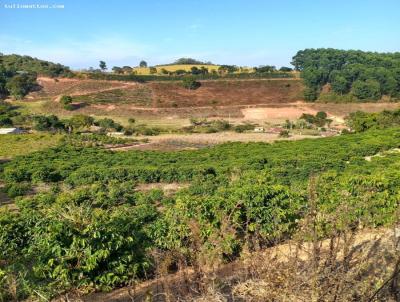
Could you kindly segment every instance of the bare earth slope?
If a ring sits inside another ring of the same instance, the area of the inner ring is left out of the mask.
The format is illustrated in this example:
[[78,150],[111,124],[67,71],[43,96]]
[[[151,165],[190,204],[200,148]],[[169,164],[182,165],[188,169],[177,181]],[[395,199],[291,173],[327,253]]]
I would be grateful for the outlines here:
[[[211,118],[229,118],[231,122],[253,121],[260,123],[279,123],[288,119],[293,120],[299,118],[303,112],[314,114],[319,111],[325,111],[334,122],[340,124],[344,122],[344,117],[350,113],[359,110],[370,112],[381,111],[385,109],[393,110],[400,107],[400,103],[340,103],[336,104],[308,103],[302,101],[303,84],[299,78],[282,79],[216,80],[201,81],[201,87],[195,90],[188,90],[182,87],[180,82],[150,82],[146,83],[69,79],[61,79],[39,78],[38,81],[42,87],[40,91],[32,93],[26,98],[32,101],[30,109],[36,113],[55,114],[62,116],[68,116],[76,114],[86,114],[98,116],[108,116],[124,123],[128,118],[133,117],[147,121],[152,120],[166,121],[169,125],[171,120],[179,121],[179,125],[187,124],[187,119],[192,117]],[[64,110],[58,102],[60,95],[72,95],[76,104],[83,104],[79,109],[72,111]]]

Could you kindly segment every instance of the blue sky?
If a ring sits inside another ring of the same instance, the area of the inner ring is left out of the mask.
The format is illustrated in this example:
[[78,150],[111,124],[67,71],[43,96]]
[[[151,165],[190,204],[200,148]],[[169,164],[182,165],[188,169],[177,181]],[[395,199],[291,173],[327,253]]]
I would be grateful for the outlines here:
[[[299,50],[306,48],[329,47],[344,49],[358,49],[372,51],[391,52],[400,50],[400,0],[337,0],[333,1],[313,0],[146,0],[95,0],[64,0],[34,1],[0,0],[0,52],[32,55],[39,58],[62,63],[75,68],[84,68],[98,65],[98,60],[105,60],[110,68],[115,65],[126,65],[135,66],[143,58],[151,64],[168,63],[180,57],[189,57],[221,64],[233,64],[247,66],[270,65],[280,66],[289,64],[293,55]],[[65,9],[30,9],[6,8],[6,5],[26,3],[51,4],[63,4]]]

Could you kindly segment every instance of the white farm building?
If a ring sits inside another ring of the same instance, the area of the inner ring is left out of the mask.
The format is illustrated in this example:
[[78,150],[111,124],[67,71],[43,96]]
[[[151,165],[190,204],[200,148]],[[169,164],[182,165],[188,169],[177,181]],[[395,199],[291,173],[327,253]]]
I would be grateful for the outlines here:
[[23,130],[22,130],[18,128],[0,128],[0,134],[18,134],[23,133]]

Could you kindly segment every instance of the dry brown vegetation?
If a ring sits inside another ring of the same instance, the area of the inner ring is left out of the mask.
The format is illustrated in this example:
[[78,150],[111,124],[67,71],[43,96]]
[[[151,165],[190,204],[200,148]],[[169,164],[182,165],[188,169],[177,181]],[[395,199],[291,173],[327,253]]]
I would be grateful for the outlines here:
[[156,107],[182,107],[215,106],[249,105],[253,104],[272,103],[286,103],[295,101],[301,99],[301,92],[303,88],[301,81],[290,79],[282,79],[278,80],[231,80],[203,81],[201,87],[195,90],[188,90],[184,88],[178,83],[149,83],[154,95],[155,103]]
[[[301,230],[295,239],[287,243],[263,250],[244,252],[240,260],[228,264],[214,263],[212,258],[206,259],[205,255],[198,259],[200,265],[183,269],[173,275],[168,274],[168,264],[176,255],[159,254],[158,274],[154,280],[138,284],[108,293],[93,294],[79,299],[89,302],[100,301],[114,302],[133,301],[206,301],[210,302],[229,301],[341,301],[399,301],[400,293],[399,266],[400,262],[399,241],[394,235],[393,229],[386,229],[339,232],[328,239],[322,240],[313,239],[312,222]],[[185,263],[180,264],[185,267]]]
[[[143,99],[143,91],[149,92],[144,96],[152,102],[143,105],[151,105],[156,108],[181,107],[245,105],[251,104],[270,103],[283,103],[292,102],[301,99],[301,94],[303,87],[302,82],[295,79],[272,79],[250,80],[226,80],[202,81],[202,85],[197,90],[190,90],[183,88],[180,82],[151,82],[143,84],[129,82],[67,79],[59,79],[39,78],[38,81],[42,88],[40,91],[32,93],[29,97],[34,99],[47,97],[54,98],[60,95],[87,96],[91,102],[106,103],[107,97],[109,98],[109,103],[120,103],[142,104],[144,102],[137,102],[135,98]],[[103,94],[108,91],[108,96]]]

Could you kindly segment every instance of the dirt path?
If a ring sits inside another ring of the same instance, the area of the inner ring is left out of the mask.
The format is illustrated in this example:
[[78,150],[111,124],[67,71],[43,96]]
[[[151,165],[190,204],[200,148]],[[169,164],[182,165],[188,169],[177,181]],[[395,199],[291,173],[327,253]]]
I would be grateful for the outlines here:
[[194,149],[223,143],[232,142],[272,142],[282,140],[298,140],[308,138],[320,138],[319,136],[301,135],[296,134],[291,136],[290,138],[280,138],[278,134],[268,133],[247,133],[225,132],[218,133],[204,133],[182,134],[163,134],[156,136],[139,136],[138,139],[148,139],[150,143],[137,144],[125,146],[110,148],[110,150],[117,151],[140,150],[171,150]]

